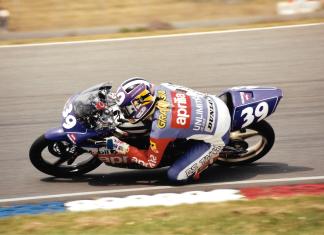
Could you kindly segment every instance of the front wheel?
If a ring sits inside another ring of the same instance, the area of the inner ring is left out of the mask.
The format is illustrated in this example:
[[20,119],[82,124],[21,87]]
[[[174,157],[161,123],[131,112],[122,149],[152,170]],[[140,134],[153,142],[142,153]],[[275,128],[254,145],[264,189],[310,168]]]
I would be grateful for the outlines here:
[[33,166],[43,173],[57,177],[68,178],[80,176],[93,170],[97,168],[102,162],[97,158],[86,152],[74,145],[66,141],[53,141],[46,139],[44,135],[42,135],[33,143],[30,149],[29,154],[30,159]]
[[269,123],[263,120],[259,122],[247,127],[246,129],[233,132],[231,132],[230,138],[230,142],[229,147],[242,150],[238,153],[234,151],[231,153],[226,153],[226,151],[220,154],[217,163],[221,165],[233,166],[247,164],[251,163],[261,158],[267,154],[271,149],[274,143],[275,139],[275,134],[273,129]]

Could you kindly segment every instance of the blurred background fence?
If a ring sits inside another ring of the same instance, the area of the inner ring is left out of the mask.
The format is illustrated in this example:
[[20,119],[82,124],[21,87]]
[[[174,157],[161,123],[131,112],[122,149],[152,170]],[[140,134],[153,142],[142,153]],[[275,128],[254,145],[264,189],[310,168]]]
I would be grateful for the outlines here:
[[9,11],[10,15],[7,28],[10,31],[31,31],[52,30],[74,28],[99,27],[106,26],[114,26],[134,24],[142,24],[152,22],[175,22],[180,21],[214,19],[260,15],[276,15],[276,5],[278,1],[274,0],[0,0],[0,7]]

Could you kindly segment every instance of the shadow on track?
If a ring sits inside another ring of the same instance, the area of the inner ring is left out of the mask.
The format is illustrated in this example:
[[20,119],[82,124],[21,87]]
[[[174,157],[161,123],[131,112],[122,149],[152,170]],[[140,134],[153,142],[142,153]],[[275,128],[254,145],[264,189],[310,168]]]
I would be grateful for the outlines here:
[[274,175],[290,173],[296,172],[300,172],[313,170],[313,168],[306,167],[300,166],[292,166],[285,163],[266,162],[262,163],[255,163],[247,165],[241,166],[231,167],[215,166],[211,167],[204,172],[200,182],[205,183],[223,182],[238,181],[247,180],[259,175]]
[[[66,183],[69,182],[73,183],[78,182],[85,182],[92,186],[103,186],[148,185],[171,185],[166,176],[167,168],[162,169],[146,170],[138,170],[106,174],[88,174],[78,178],[66,179],[51,177],[43,178],[41,181],[57,183],[62,182]],[[209,168],[201,175],[201,179],[196,183],[209,183],[226,182],[247,180],[259,175],[273,175],[297,172],[309,171],[313,169],[313,168],[298,166],[292,166],[282,163],[266,162],[268,163],[257,163],[244,166],[229,167],[219,166],[213,166]]]

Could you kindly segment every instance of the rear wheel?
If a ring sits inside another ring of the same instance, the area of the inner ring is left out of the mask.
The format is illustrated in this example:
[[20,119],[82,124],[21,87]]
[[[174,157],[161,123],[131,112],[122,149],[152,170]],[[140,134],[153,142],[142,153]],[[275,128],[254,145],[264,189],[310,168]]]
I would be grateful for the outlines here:
[[44,135],[43,135],[36,139],[32,145],[29,152],[29,156],[32,163],[37,169],[46,174],[51,175],[57,177],[68,178],[73,177],[80,176],[93,170],[97,168],[102,162],[96,157],[85,151],[66,141],[57,141],[57,142],[46,139]]
[[[230,153],[225,150],[220,155],[217,161],[218,164],[231,166],[247,164],[251,163],[261,158],[267,154],[271,149],[274,143],[275,139],[275,134],[270,124],[263,120],[259,122],[247,127],[246,129],[233,132],[231,132],[229,147],[235,151],[230,152]],[[238,149],[238,154],[234,152]]]

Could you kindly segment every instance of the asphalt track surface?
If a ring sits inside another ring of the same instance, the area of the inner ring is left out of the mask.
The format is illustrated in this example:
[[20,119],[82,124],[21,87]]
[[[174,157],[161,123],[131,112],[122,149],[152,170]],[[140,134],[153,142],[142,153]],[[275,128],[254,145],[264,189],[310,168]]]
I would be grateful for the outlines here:
[[[288,184],[296,181],[284,180],[306,177],[303,183],[324,182],[324,177],[310,178],[324,175],[324,24],[306,26],[203,34],[172,37],[145,38],[134,40],[105,41],[78,43],[70,43],[16,47],[0,47],[0,199],[16,198],[32,196],[90,192],[92,198],[99,196],[92,192],[105,191],[100,194],[120,195],[165,192],[176,192],[196,189],[203,190],[219,188],[235,188],[267,184]],[[228,168],[217,166],[209,168],[197,184],[173,188],[168,186],[165,169],[153,170],[126,170],[102,166],[84,177],[74,180],[57,179],[39,172],[30,164],[28,156],[29,147],[35,139],[49,128],[59,126],[62,108],[66,100],[69,96],[90,86],[105,81],[113,81],[114,88],[125,79],[133,76],[141,76],[156,83],[167,81],[184,85],[205,92],[218,94],[227,87],[246,85],[278,86],[284,90],[284,97],[275,113],[268,120],[276,131],[276,142],[271,152],[265,157],[254,164],[242,167]]]

